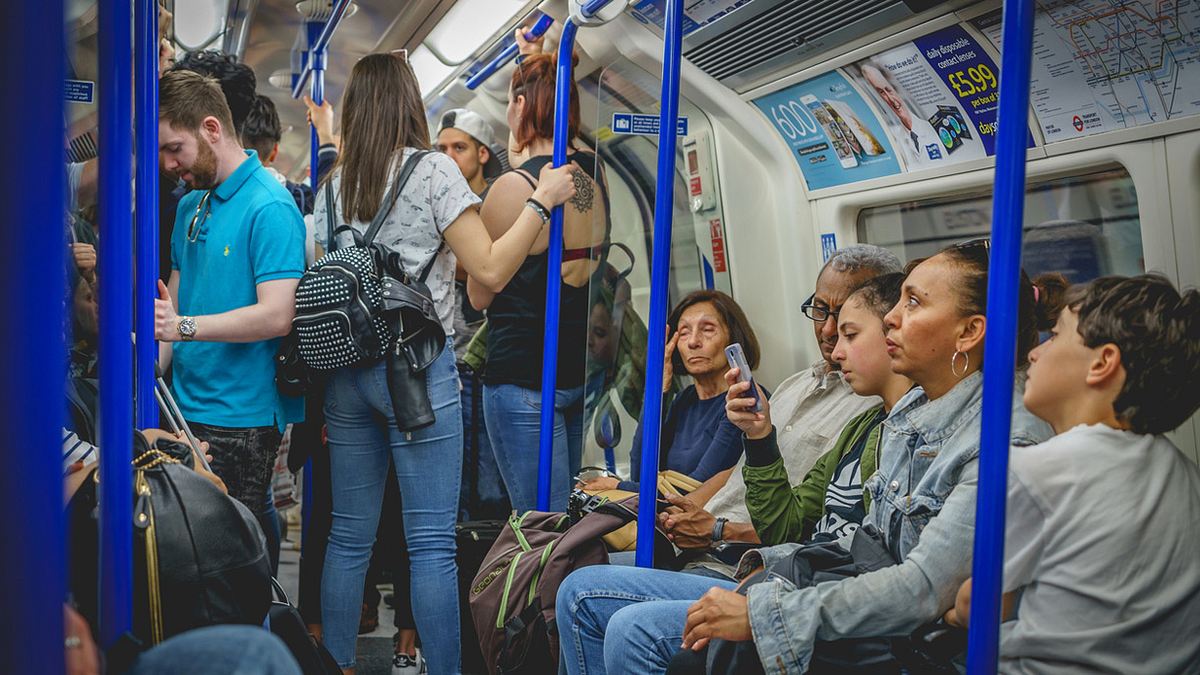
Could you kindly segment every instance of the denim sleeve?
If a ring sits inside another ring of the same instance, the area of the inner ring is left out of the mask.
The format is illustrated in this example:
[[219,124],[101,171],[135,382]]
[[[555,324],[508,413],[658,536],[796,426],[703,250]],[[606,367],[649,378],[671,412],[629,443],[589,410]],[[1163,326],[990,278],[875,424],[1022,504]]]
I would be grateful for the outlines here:
[[856,577],[799,589],[790,589],[785,582],[766,583],[752,586],[748,594],[749,614],[756,648],[767,675],[804,672],[811,658],[815,641],[857,637],[904,635],[937,618],[952,605],[958,588],[970,575],[977,487],[973,462],[967,470],[970,474],[953,491],[940,512],[925,528],[918,544],[903,563]]

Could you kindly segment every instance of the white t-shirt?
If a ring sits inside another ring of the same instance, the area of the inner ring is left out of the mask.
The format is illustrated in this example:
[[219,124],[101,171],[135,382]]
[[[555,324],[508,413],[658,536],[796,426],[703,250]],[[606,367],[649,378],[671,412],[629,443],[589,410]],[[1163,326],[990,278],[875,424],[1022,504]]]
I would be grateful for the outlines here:
[[1200,673],[1200,469],[1164,437],[1135,434],[1100,425],[1079,426],[1036,446],[1011,448],[1005,555],[1004,591],[1021,590],[1017,619],[1002,625],[1000,671],[1004,673]]
[[[439,319],[448,337],[454,335],[453,321],[455,256],[443,240],[442,234],[465,210],[481,203],[479,197],[473,193],[458,167],[447,155],[433,152],[420,159],[376,237],[377,241],[400,253],[403,268],[416,277],[428,262],[436,255],[426,281],[437,309]],[[337,198],[340,188],[341,172],[339,168],[315,199],[314,218],[317,242],[327,249],[328,230],[324,190],[333,188],[338,216],[334,225],[347,224],[364,234],[371,222],[347,221]],[[338,238],[339,247],[353,245],[353,237],[345,231]],[[385,196],[399,170],[398,165],[385,186]],[[408,159],[417,149],[405,147],[404,160]]]

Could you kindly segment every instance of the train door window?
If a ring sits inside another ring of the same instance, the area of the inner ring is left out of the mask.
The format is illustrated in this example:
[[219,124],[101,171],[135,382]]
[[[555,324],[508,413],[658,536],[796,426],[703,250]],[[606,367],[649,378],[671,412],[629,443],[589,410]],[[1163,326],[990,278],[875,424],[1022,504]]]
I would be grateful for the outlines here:
[[[596,101],[594,119],[584,105],[586,124],[594,122],[597,154],[605,171],[611,199],[611,241],[602,274],[593,275],[588,330],[583,465],[616,467],[622,477],[630,477],[629,457],[641,416],[645,371],[650,365],[644,363],[649,339],[664,339],[663,327],[646,328],[649,306],[654,201],[658,148],[659,78],[626,60],[620,59],[579,83],[584,102]],[[686,99],[686,91],[680,100],[680,117],[687,117],[687,135],[680,135],[675,166],[674,207],[670,274],[669,307],[691,291],[707,287],[729,290],[721,211],[711,144],[711,126],[703,113]],[[653,131],[639,125],[653,121]]]
[[[1134,275],[1145,271],[1138,203],[1133,181],[1126,170],[1120,168],[1052,180],[1029,185],[1025,197],[1023,267],[1031,277],[1045,273],[1060,272],[1073,284],[1108,274]],[[904,261],[931,255],[949,244],[989,235],[991,231],[992,195],[981,191],[973,195],[933,199],[862,209],[857,222],[859,241],[889,248]]]

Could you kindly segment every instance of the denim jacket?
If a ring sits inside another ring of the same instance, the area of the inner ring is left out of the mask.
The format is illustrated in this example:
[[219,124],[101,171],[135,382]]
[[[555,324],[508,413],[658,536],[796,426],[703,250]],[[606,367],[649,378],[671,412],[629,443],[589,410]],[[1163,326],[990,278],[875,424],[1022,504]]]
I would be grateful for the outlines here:
[[[863,487],[870,492],[872,507],[864,522],[877,527],[900,564],[850,579],[798,589],[782,578],[751,587],[748,596],[751,630],[760,659],[767,674],[800,673],[807,669],[815,641],[855,637],[903,635],[936,618],[952,605],[959,586],[970,574],[973,541],[982,396],[982,375],[975,372],[938,400],[930,401],[921,388],[914,388],[899,401],[885,422],[878,470]],[[1049,425],[1027,412],[1021,403],[1024,379],[1015,382],[1011,438],[1014,445],[1031,445],[1053,436]],[[799,544],[788,544],[751,551],[742,562],[743,571],[761,564],[769,565],[792,554]]]

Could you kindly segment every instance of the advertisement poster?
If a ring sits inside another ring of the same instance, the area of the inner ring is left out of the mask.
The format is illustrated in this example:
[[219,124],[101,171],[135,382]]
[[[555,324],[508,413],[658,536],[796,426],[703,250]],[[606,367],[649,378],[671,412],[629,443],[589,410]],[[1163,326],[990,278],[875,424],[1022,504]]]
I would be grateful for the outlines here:
[[[1200,113],[1200,2],[1161,2],[1133,0],[1114,4],[1108,0],[1054,0],[1039,3],[1034,26],[1030,101],[1047,143],[1147,124]],[[971,21],[999,50],[1001,37],[1001,13],[993,12]]]
[[959,26],[951,26],[851,65],[844,70],[879,108],[888,136],[908,171],[921,170],[994,155],[998,103],[999,69],[978,43]]
[[810,191],[900,173],[901,168],[891,144],[872,109],[838,70],[767,95],[754,101],[775,127],[792,150]]

